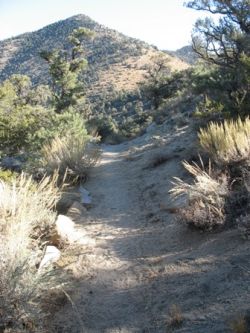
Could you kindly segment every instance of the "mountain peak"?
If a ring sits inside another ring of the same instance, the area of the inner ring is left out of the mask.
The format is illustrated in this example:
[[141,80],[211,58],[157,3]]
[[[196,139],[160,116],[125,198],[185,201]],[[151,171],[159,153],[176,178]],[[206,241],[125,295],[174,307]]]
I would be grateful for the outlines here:
[[[39,56],[40,50],[67,49],[70,47],[68,40],[69,35],[75,28],[84,27],[95,31],[95,38],[90,41],[85,40],[83,46],[86,51],[85,57],[87,58],[89,65],[89,69],[85,78],[89,87],[100,83],[102,87],[101,90],[105,90],[104,87],[113,86],[118,90],[127,88],[127,81],[122,79],[123,75],[119,74],[123,72],[131,78],[131,89],[136,87],[137,83],[143,79],[145,71],[145,65],[149,63],[151,57],[156,56],[160,52],[154,47],[140,40],[126,36],[112,29],[110,29],[96,22],[86,15],[81,13],[57,22],[56,22],[34,32],[26,33],[4,41],[0,42],[0,80],[3,80],[13,74],[22,74],[29,75],[34,83],[48,83],[48,70],[47,65]],[[179,60],[175,66],[182,68],[187,66]]]
[[76,21],[79,21],[83,23],[86,22],[91,22],[98,25],[99,24],[88,16],[84,14],[80,13],[81,14],[77,14],[60,21],[57,22],[61,22]]

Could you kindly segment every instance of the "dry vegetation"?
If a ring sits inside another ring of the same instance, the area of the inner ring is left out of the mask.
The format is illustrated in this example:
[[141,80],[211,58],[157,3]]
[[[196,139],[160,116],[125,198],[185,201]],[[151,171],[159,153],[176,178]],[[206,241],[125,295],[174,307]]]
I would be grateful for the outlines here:
[[222,124],[211,122],[206,129],[201,129],[199,135],[200,144],[205,151],[217,162],[221,164],[225,164],[244,161],[249,159],[250,155],[250,119],[246,118],[243,122],[239,117],[236,121],[232,120],[225,120]]
[[147,68],[153,64],[154,58],[160,55],[166,59],[166,61],[173,71],[178,70],[178,71],[186,69],[189,67],[187,63],[184,62],[179,59],[155,50],[151,49],[141,55],[137,56],[132,56],[128,58],[122,63],[114,64],[110,66],[109,70],[100,70],[99,74],[99,78],[95,85],[95,88],[90,90],[90,95],[94,90],[98,91],[98,89],[104,90],[108,91],[109,86],[115,87],[115,91],[132,91],[138,88],[140,83],[144,82],[146,73],[147,73]]
[[232,322],[231,320],[230,326],[232,330],[233,333],[248,333],[248,331],[246,323],[244,316],[241,315],[240,314],[238,318],[233,320]]
[[31,178],[22,174],[22,175],[8,183],[1,181],[0,186],[0,260],[1,269],[0,284],[0,326],[2,330],[10,328],[15,332],[24,329],[30,332],[38,332],[42,329],[46,315],[42,309],[41,299],[44,298],[47,291],[53,290],[62,286],[62,275],[50,265],[39,269],[39,264],[41,261],[46,244],[48,238],[54,227],[56,215],[53,209],[60,196],[56,186],[57,176],[44,178],[40,183],[34,183]]
[[181,326],[184,320],[183,315],[181,309],[178,305],[174,304],[170,307],[169,312],[169,318],[168,325],[173,328],[177,328]]
[[231,221],[235,225],[235,221],[236,217],[240,229],[247,238],[249,231],[249,169],[248,171],[250,151],[250,122],[249,117],[242,121],[240,118],[235,121],[231,120],[226,120],[222,123],[211,122],[205,129],[201,129],[198,135],[201,146],[215,164],[216,168],[212,170],[210,161],[206,171],[201,159],[201,167],[196,163],[191,164],[185,161],[183,163],[185,169],[193,176],[194,180],[192,185],[178,178],[175,179],[174,185],[170,192],[173,197],[186,196],[186,207],[178,211],[180,219],[185,221],[189,225],[196,227],[203,230],[210,230],[217,226],[223,225],[227,221]]
[[211,229],[216,226],[224,224],[225,220],[224,209],[225,199],[228,194],[228,181],[226,176],[224,175],[219,178],[213,177],[211,166],[209,168],[208,172],[196,164],[190,164],[185,161],[183,163],[184,167],[194,178],[194,182],[190,184],[178,178],[175,178],[174,186],[170,191],[173,197],[185,196],[187,200],[187,207],[180,210],[181,218],[190,225],[202,229]]
[[58,170],[60,178],[64,179],[65,174],[67,176],[67,180],[74,183],[85,180],[87,176],[89,170],[97,161],[100,155],[100,152],[97,146],[89,144],[89,139],[83,136],[77,136],[75,137],[69,136],[62,137],[64,138],[57,137],[48,144],[43,147],[42,156],[43,154],[43,164],[49,174],[53,174],[57,170]]

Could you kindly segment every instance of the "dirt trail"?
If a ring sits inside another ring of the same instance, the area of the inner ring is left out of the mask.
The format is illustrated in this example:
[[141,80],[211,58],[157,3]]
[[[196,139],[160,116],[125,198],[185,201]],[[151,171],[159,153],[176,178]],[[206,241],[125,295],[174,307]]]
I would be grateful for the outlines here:
[[[93,196],[93,206],[90,210],[88,216],[83,216],[83,223],[89,237],[95,240],[95,244],[89,247],[86,255],[82,256],[75,269],[77,275],[84,276],[86,284],[82,285],[82,293],[76,302],[79,314],[82,318],[82,332],[137,332],[140,327],[144,311],[140,304],[145,295],[134,292],[140,284],[142,274],[140,242],[138,240],[138,236],[142,231],[144,220],[139,203],[140,189],[140,180],[124,158],[127,148],[125,144],[117,146],[105,146],[100,163],[92,172],[91,177],[86,186]],[[68,327],[63,327],[63,332],[80,332],[81,330],[70,322]],[[78,306],[83,301],[83,307]]]
[[[194,139],[184,131],[177,131],[160,137],[152,136],[145,142],[146,137],[128,143],[115,146],[104,146],[101,161],[94,169],[89,180],[85,186],[93,195],[93,207],[77,221],[78,225],[85,230],[91,241],[84,248],[74,268],[75,277],[73,299],[75,306],[73,311],[69,303],[57,316],[55,332],[64,333],[164,333],[173,331],[190,333],[231,332],[227,320],[229,313],[248,305],[250,273],[244,269],[249,261],[247,244],[242,241],[234,230],[225,231],[223,236],[219,234],[202,234],[190,232],[183,226],[176,223],[172,215],[162,208],[170,205],[169,190],[171,177],[184,175],[179,162],[185,157],[187,145]],[[173,304],[179,305],[185,319],[181,327],[170,327],[169,307]],[[166,163],[154,169],[149,167],[154,155],[165,153],[170,156]]]

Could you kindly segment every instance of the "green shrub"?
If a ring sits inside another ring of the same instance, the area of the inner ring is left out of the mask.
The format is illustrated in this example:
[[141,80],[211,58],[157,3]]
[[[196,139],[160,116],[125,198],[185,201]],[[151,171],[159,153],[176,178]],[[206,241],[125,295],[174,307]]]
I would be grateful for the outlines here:
[[118,128],[116,122],[110,117],[103,117],[103,118],[96,119],[98,118],[94,118],[88,121],[88,122],[87,126],[91,134],[100,136],[103,141],[105,141],[106,138],[117,135],[118,133]]
[[201,129],[198,136],[199,136],[200,144],[205,151],[210,155],[212,159],[221,164],[227,164],[240,161],[249,160],[250,156],[250,119],[246,118],[243,122],[239,117],[236,121],[230,120],[226,120],[220,124],[212,122],[208,125],[206,129]]
[[217,116],[221,115],[224,109],[224,105],[222,103],[212,100],[206,96],[205,97],[204,101],[200,102],[196,107],[194,114],[195,117],[204,118],[208,118],[213,116]]
[[40,128],[48,124],[51,118],[50,111],[38,106],[35,107],[26,105],[27,106],[18,107],[14,108],[10,111],[6,110],[0,110],[0,150],[4,151],[9,154],[17,153],[22,149],[28,149],[34,146],[39,146],[37,139],[37,132],[40,131]]
[[4,170],[0,168],[0,181],[9,182],[10,182],[16,178],[17,176],[17,174],[16,173],[9,170]]
[[69,110],[62,114],[58,114],[51,111],[50,115],[48,116],[47,121],[36,133],[35,140],[39,143],[39,147],[43,146],[46,143],[50,142],[54,138],[58,136],[62,137],[66,135],[75,136],[87,136],[87,132],[84,119],[80,114],[73,111],[73,110]]
[[49,92],[43,86],[33,87],[29,78],[21,75],[13,75],[10,79],[3,82],[0,86],[0,151],[6,155],[12,155],[21,151],[31,153],[39,151],[44,144],[49,142],[57,136],[64,136],[66,132],[70,135],[87,135],[84,122],[81,115],[79,114],[70,106],[65,110],[63,114],[57,114],[53,108],[49,107],[49,101],[43,95],[47,96]]

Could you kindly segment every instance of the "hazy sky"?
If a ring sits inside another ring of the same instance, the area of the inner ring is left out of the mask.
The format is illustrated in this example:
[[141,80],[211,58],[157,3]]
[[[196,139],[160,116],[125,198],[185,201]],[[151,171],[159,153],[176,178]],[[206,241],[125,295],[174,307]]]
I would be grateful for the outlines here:
[[78,14],[85,14],[100,23],[132,37],[138,38],[156,46],[161,49],[174,50],[190,43],[190,35],[194,22],[202,13],[183,7],[183,0],[0,0],[0,39],[11,37],[22,33],[36,30],[56,21]]

